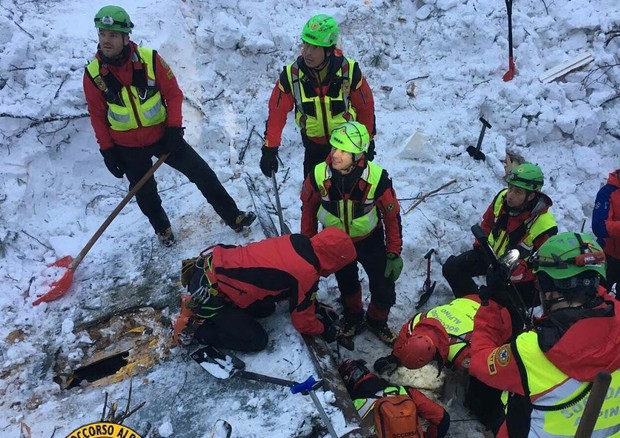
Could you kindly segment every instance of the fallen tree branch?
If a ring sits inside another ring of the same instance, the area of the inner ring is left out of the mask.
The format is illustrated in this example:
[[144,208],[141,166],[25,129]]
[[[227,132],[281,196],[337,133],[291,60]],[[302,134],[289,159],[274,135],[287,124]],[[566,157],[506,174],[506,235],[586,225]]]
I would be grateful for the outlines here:
[[74,120],[82,118],[89,117],[89,113],[83,113],[72,115],[58,115],[60,116],[52,115],[48,116],[38,119],[34,117],[26,115],[18,115],[6,113],[0,113],[0,118],[28,119],[32,121],[27,128],[31,128],[43,124],[52,122],[61,121]]
[[456,182],[456,178],[447,183],[434,190],[433,190],[426,194],[420,196],[418,200],[406,210],[403,214],[405,215],[407,214],[414,209],[420,204],[426,200],[427,198],[440,191]]

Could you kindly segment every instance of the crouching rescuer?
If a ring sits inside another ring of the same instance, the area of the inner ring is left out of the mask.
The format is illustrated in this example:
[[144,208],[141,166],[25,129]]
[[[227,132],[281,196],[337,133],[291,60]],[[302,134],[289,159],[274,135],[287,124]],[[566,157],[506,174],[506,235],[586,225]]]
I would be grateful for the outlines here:
[[326,277],[356,260],[356,251],[351,239],[345,232],[334,227],[328,227],[311,238],[298,234],[270,238],[243,246],[218,244],[203,251],[198,258],[185,260],[183,264],[182,283],[191,295],[182,295],[181,313],[174,324],[174,341],[188,346],[193,339],[202,344],[246,352],[263,350],[268,342],[268,334],[257,320],[274,313],[277,301],[288,301],[288,307],[294,327],[302,334],[320,335],[328,342],[334,342],[339,334],[339,328],[335,323],[337,316],[316,300],[320,276]]
[[566,232],[549,238],[530,259],[536,278],[543,310],[542,316],[534,319],[533,329],[524,332],[511,340],[511,316],[497,300],[502,288],[490,287],[481,288],[479,297],[489,305],[482,305],[475,316],[471,347],[470,374],[491,386],[503,390],[506,407],[505,417],[496,437],[574,437],[595,379],[600,372],[611,373],[611,384],[603,403],[591,437],[620,437],[620,399],[618,392],[620,385],[620,303],[611,297],[599,284],[605,273],[605,257],[601,248],[589,234]]
[[[339,370],[348,391],[360,416],[362,427],[372,427],[379,438],[409,437],[414,438],[442,438],[446,436],[450,425],[450,416],[442,406],[428,398],[420,391],[412,387],[393,385],[369,371],[363,360],[346,360],[340,365]],[[425,432],[422,426],[421,419],[426,420],[429,424]]]

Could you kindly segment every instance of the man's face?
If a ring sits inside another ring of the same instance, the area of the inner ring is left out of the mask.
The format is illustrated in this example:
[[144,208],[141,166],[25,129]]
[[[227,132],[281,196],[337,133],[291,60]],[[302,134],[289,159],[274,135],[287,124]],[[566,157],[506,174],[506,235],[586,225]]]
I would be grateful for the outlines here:
[[350,170],[353,164],[353,154],[341,150],[333,147],[331,152],[332,158],[332,162],[331,167],[335,170],[342,172],[346,172]]
[[113,58],[121,54],[124,46],[128,44],[129,40],[128,34],[116,31],[100,29],[98,31],[100,49],[105,56],[109,58]]
[[528,191],[522,188],[509,185],[508,187],[508,191],[506,195],[506,202],[509,207],[519,209],[525,206],[526,201],[532,200],[534,196],[533,192],[528,195]]
[[325,51],[323,47],[316,46],[305,42],[303,42],[302,49],[302,56],[306,65],[311,68],[318,68],[325,60]]

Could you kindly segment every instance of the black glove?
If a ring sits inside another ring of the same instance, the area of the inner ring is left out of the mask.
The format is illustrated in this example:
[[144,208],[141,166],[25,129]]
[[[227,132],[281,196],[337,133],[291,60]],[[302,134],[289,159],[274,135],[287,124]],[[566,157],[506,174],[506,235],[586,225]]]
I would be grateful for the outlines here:
[[487,304],[489,299],[493,299],[496,301],[505,294],[507,284],[507,280],[505,274],[500,267],[494,268],[493,266],[489,266],[486,275],[486,284],[479,287],[478,295],[483,305]]
[[321,303],[317,300],[315,303],[315,310],[316,314],[320,316],[322,320],[325,324],[333,324],[339,320],[339,315],[336,310],[332,307],[328,305]]
[[505,291],[508,283],[508,279],[503,269],[499,266],[495,268],[493,266],[489,266],[487,270],[486,277],[486,285],[494,291],[497,292]]
[[161,151],[164,153],[171,153],[179,149],[184,143],[184,127],[167,127],[165,130],[164,135],[161,141]]
[[366,154],[366,157],[367,161],[372,161],[376,155],[375,147],[375,143],[374,139],[372,139],[369,144]]
[[333,343],[340,334],[340,330],[336,324],[328,324],[324,322],[324,331],[322,335],[323,339],[328,343]]
[[386,373],[385,374],[389,375],[393,374],[400,364],[400,360],[394,356],[390,354],[390,355],[380,358],[376,360],[373,366],[374,370],[380,374]]
[[278,147],[269,147],[263,146],[261,150],[262,154],[260,161],[260,168],[262,172],[265,176],[270,178],[273,172],[278,172]]
[[123,178],[124,172],[121,160],[118,153],[118,148],[117,150],[115,145],[114,147],[105,150],[101,149],[100,150],[101,155],[103,156],[104,162],[107,168],[115,177],[119,178]]

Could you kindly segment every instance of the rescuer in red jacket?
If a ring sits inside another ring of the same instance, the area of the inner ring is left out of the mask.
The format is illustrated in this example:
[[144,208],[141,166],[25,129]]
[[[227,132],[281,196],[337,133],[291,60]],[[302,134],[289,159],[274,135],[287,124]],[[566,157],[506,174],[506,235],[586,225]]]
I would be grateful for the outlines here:
[[534,319],[533,328],[520,334],[512,340],[511,314],[494,299],[503,292],[501,287],[485,286],[479,291],[482,301],[488,300],[488,306],[482,305],[475,316],[471,347],[470,374],[490,386],[505,391],[506,411],[505,418],[496,436],[504,438],[533,437],[562,437],[575,436],[593,381],[598,374],[604,371],[611,374],[612,379],[591,437],[616,437],[620,432],[620,399],[617,394],[620,380],[620,304],[598,284],[605,275],[605,257],[601,248],[589,234],[566,232],[549,238],[530,259],[536,277],[544,315]]
[[316,301],[320,276],[329,276],[356,259],[356,252],[350,237],[344,232],[334,227],[330,227],[310,238],[298,233],[270,238],[244,246],[216,245],[202,252],[200,257],[185,265],[181,281],[186,284],[191,295],[182,300],[182,312],[175,324],[175,337],[178,342],[187,343],[192,335],[199,343],[241,351],[259,351],[266,347],[268,339],[267,331],[254,318],[262,318],[274,312],[276,302],[286,300],[293,325],[301,334],[322,335],[328,343],[335,341],[339,331],[331,312]]
[[[131,190],[152,166],[152,158],[168,154],[165,163],[182,173],[196,185],[206,199],[229,227],[238,232],[255,220],[255,213],[240,211],[211,168],[183,138],[182,111],[183,94],[170,67],[155,50],[138,46],[129,39],[133,24],[125,10],[117,6],[104,6],[95,16],[95,26],[98,30],[99,43],[96,57],[87,65],[83,80],[84,91],[92,126],[106,167],[117,178],[127,177]],[[155,179],[151,177],[136,194],[137,204],[149,221],[160,241],[167,246],[173,245],[175,239],[168,216],[162,206]]]
[[374,145],[375,125],[374,100],[372,92],[357,62],[343,55],[337,47],[339,32],[338,26],[334,18],[324,14],[312,16],[301,31],[302,53],[295,61],[285,67],[274,87],[268,104],[269,113],[266,125],[265,138],[260,165],[261,171],[268,177],[278,170],[278,150],[281,144],[281,136],[289,113],[294,110],[295,120],[301,131],[302,142],[305,150],[303,163],[304,177],[318,164],[324,161],[330,152],[331,148],[329,141],[331,131],[346,121],[358,121],[365,125],[371,137],[367,158],[371,161],[375,154]]

